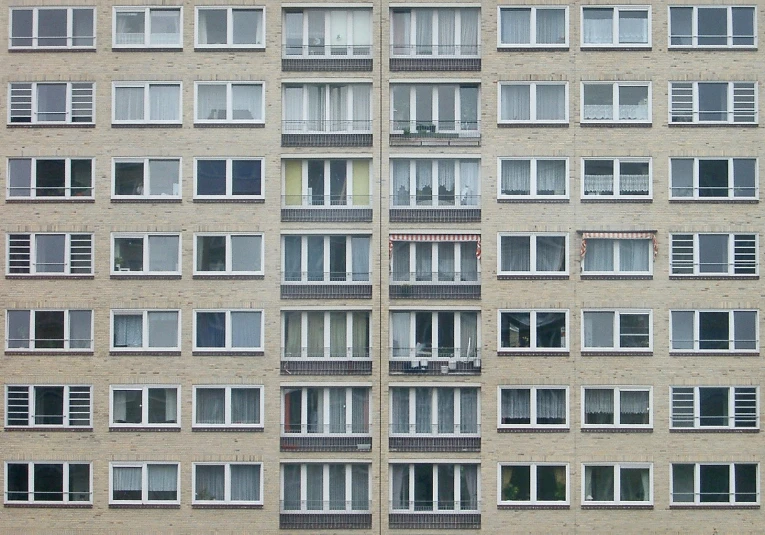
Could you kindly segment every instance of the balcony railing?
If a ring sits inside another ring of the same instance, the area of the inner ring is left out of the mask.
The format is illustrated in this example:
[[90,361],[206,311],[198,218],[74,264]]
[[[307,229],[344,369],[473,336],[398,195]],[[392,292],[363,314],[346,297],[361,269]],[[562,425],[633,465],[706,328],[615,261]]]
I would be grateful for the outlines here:
[[331,283],[352,284],[356,283],[365,284],[369,284],[370,278],[370,272],[323,271],[286,271],[282,273],[282,284],[297,283]]
[[37,199],[49,199],[72,198],[80,197],[87,198],[92,198],[94,193],[94,188],[89,186],[75,186],[71,187],[57,186],[39,186],[35,187],[29,186],[9,186],[7,187],[9,200],[34,198]]
[[303,347],[289,350],[282,348],[281,373],[285,375],[370,375],[372,371],[371,348],[365,349],[347,348],[344,353],[333,348],[322,348],[318,349]]
[[360,44],[356,45],[352,44],[342,45],[316,44],[308,45],[283,43],[282,48],[284,58],[308,58],[312,59],[333,58],[356,57],[366,57],[371,58],[371,45],[367,44]]
[[313,194],[309,195],[282,195],[282,207],[305,208],[369,208],[371,201],[371,196],[367,195],[325,194]]
[[476,146],[480,145],[480,121],[474,120],[450,120],[422,121],[414,119],[392,120],[390,124],[390,144],[395,145],[461,145]]
[[448,45],[416,44],[397,44],[393,43],[390,47],[390,51],[391,57],[405,57],[428,58],[436,57],[453,58],[464,58],[468,57],[475,58],[480,57],[481,50],[479,44],[465,45],[458,45],[454,44]]
[[477,422],[463,425],[457,421],[451,424],[437,423],[426,424],[408,423],[395,423],[389,424],[389,431],[390,435],[413,437],[429,437],[446,436],[451,437],[469,435],[480,435],[481,424]]
[[370,529],[372,525],[371,510],[371,500],[347,500],[280,500],[280,529]]
[[459,375],[480,375],[482,365],[480,349],[472,348],[468,349],[444,347],[438,348],[426,348],[421,346],[412,348],[404,347],[390,347],[389,372],[397,374],[442,375],[454,374]]
[[371,120],[320,119],[310,119],[306,120],[282,120],[282,129],[283,133],[318,133],[322,134],[337,133],[371,133]]
[[371,222],[373,217],[371,203],[371,196],[367,195],[282,195],[282,202],[281,217],[282,221],[301,222]]
[[330,298],[372,298],[372,289],[369,272],[327,272],[319,271],[297,272],[288,271],[282,273],[281,298],[313,299]]
[[481,71],[480,45],[412,45],[392,44],[390,48],[390,70],[402,72],[407,71],[413,72],[432,71]]
[[394,500],[390,502],[389,525],[390,529],[480,529],[481,525],[480,502],[476,500],[452,501],[448,500],[428,501],[413,501],[407,502]]
[[452,271],[424,272],[401,272],[395,271],[390,274],[390,281],[389,292],[390,298],[458,299],[477,299],[481,297],[480,273],[473,271],[456,272]]
[[367,452],[371,450],[372,438],[369,433],[369,423],[367,422],[341,424],[331,423],[322,424],[306,423],[282,424],[280,446],[281,451],[320,451]]
[[281,353],[282,359],[324,359],[341,360],[345,359],[362,360],[370,359],[371,348],[365,348],[349,347],[345,348],[325,347],[307,347],[303,346],[298,348],[282,348]]

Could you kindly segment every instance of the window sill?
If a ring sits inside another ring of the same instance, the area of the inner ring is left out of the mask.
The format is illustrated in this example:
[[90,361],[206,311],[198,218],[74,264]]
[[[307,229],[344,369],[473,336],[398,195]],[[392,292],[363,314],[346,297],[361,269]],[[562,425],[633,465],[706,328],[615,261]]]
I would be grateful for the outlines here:
[[79,356],[93,356],[94,354],[93,350],[78,351],[56,350],[24,350],[10,349],[3,352],[7,356]]
[[247,275],[225,274],[218,275],[214,274],[196,274],[192,276],[192,279],[197,280],[264,280],[264,275]]
[[172,350],[168,351],[145,349],[147,350],[129,350],[121,351],[109,350],[109,356],[155,356],[159,357],[176,356],[181,356],[181,351]]
[[652,122],[640,122],[636,121],[632,122],[618,121],[590,121],[584,120],[579,123],[579,127],[594,127],[617,128],[652,128]]
[[8,123],[6,128],[30,128],[34,129],[39,128],[64,128],[87,129],[94,129],[96,125],[94,122],[82,123],[69,123],[65,122],[49,123]]
[[97,52],[97,48],[95,46],[91,47],[49,47],[27,48],[22,48],[8,47],[8,53],[93,53]]
[[629,505],[621,504],[599,504],[597,505],[581,504],[581,509],[586,510],[654,510],[654,505],[642,504]]
[[711,197],[699,198],[690,197],[688,198],[669,198],[669,204],[759,204],[759,198],[747,198],[725,197],[719,197],[709,198]]
[[743,127],[754,128],[758,128],[758,123],[754,122],[739,122],[735,123],[731,122],[705,123],[683,122],[668,122],[667,126],[671,128],[681,127],[702,128],[716,127],[729,128],[738,128]]
[[95,203],[95,199],[92,197],[84,197],[80,198],[76,197],[65,197],[60,197],[33,198],[29,197],[25,198],[20,197],[10,198],[6,198],[6,203],[11,204],[37,204],[60,203],[67,204],[65,203],[78,204]]
[[498,427],[497,430],[498,433],[566,433],[570,432],[570,428],[560,428],[528,427]]
[[756,434],[761,431],[757,428],[724,428],[726,429],[714,428],[707,429],[701,428],[669,428],[670,433],[681,433],[679,434],[688,433],[692,434],[695,433],[721,433],[744,434]]
[[709,351],[711,352],[703,351],[692,351],[684,352],[670,351],[668,356],[679,357],[759,357],[760,355],[759,351],[747,352],[739,352],[731,351],[733,352]]
[[602,274],[604,275],[588,274],[580,274],[580,280],[653,280],[653,275],[610,275]]
[[161,47],[147,46],[118,46],[112,45],[111,52],[146,52],[150,53],[161,52],[178,52],[183,50],[183,45],[173,46],[165,46]]
[[498,122],[496,126],[499,128],[569,128],[571,124],[567,121],[565,122]]
[[569,274],[559,274],[561,275],[553,274],[546,275],[544,274],[498,274],[497,277],[498,280],[569,280]]
[[227,504],[223,503],[219,504],[215,503],[206,504],[198,503],[192,503],[191,508],[194,509],[263,509],[263,504]]
[[192,199],[192,203],[243,203],[264,204],[266,199],[262,198],[245,198],[223,197],[218,198],[196,198]]
[[3,431],[10,432],[43,432],[47,433],[52,432],[93,432],[93,427],[68,427],[60,426],[62,427],[46,426],[5,426]]
[[263,45],[238,46],[234,45],[228,46],[208,46],[208,47],[196,45],[194,48],[194,52],[224,52],[228,53],[233,52],[265,52],[267,46]]
[[220,123],[194,123],[194,128],[261,128],[265,128],[265,122],[251,123],[223,122]]
[[497,356],[502,357],[541,357],[569,357],[571,352],[567,350],[563,351],[524,351],[502,350],[497,351]]
[[210,356],[214,357],[227,356],[264,356],[264,350],[239,351],[237,350],[224,349],[216,351],[212,350],[196,350],[192,351],[192,356]]
[[515,197],[498,197],[497,202],[502,203],[514,204],[517,203],[539,203],[562,204],[571,202],[569,198],[561,198],[553,197],[549,198],[533,196],[519,196]]
[[652,51],[652,44],[632,44],[626,45],[614,44],[610,45],[606,44],[593,44],[591,45],[583,44],[579,46],[582,52],[589,51],[608,52],[621,51],[648,52]]
[[69,275],[63,274],[59,275],[49,274],[34,275],[28,274],[7,274],[5,278],[7,279],[28,280],[59,280],[63,279],[74,280],[93,280],[95,275]]
[[759,280],[759,275],[670,275],[668,280]]
[[179,197],[175,197],[167,196],[167,198],[158,197],[152,198],[140,198],[136,197],[124,198],[118,198],[112,197],[111,200],[112,203],[142,203],[146,204],[151,203],[182,203],[182,199]]
[[112,123],[111,126],[113,128],[125,128],[129,129],[136,128],[151,128],[155,129],[160,128],[182,128],[182,123],[155,123],[145,122],[143,123]]
[[606,197],[597,198],[591,197],[583,197],[580,199],[580,203],[585,204],[621,203],[643,203],[648,204],[653,202],[653,199],[647,196],[643,198],[629,197],[608,196]]
[[580,429],[582,433],[616,433],[620,434],[631,433],[653,433],[653,428],[625,427],[611,427],[607,428],[603,427],[601,428],[591,427],[583,427]]
[[160,426],[156,427],[128,426],[122,427],[109,426],[109,432],[181,432],[181,426],[171,427],[164,427]]
[[180,509],[180,504],[125,504],[111,503],[107,506],[111,509]]
[[755,52],[759,49],[756,45],[738,46],[728,46],[714,45],[710,46],[688,45],[669,45],[667,48],[668,51],[718,51],[716,52],[724,51],[744,51]]
[[612,356],[641,357],[649,357],[653,356],[653,350],[637,351],[611,350],[597,350],[593,351],[589,350],[584,350],[580,352],[582,357]]
[[497,46],[497,51],[500,52],[560,52],[569,50],[569,44],[565,44],[563,45],[501,45]]
[[114,273],[110,275],[110,279],[115,280],[179,280],[183,277],[180,274],[176,275],[163,275],[141,274],[120,274]]
[[33,508],[37,509],[44,508],[67,509],[93,509],[93,503],[20,503],[9,503],[4,503],[4,508]]
[[498,504],[497,507],[498,510],[570,510],[570,504],[534,504],[536,505],[528,504],[529,505],[521,504]]
[[759,510],[761,506],[757,504],[749,505],[735,505],[731,504],[711,505],[696,504],[688,505],[670,504],[669,509],[672,510],[690,510],[694,509],[713,510]]
[[263,426],[259,427],[192,427],[191,432],[232,432],[236,433],[243,432],[251,432],[260,433],[264,432],[264,427]]

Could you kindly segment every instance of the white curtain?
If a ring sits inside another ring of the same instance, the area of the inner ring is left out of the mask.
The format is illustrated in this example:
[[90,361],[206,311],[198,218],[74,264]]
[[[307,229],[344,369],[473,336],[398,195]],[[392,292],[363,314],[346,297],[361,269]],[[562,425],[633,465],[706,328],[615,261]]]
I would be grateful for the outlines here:
[[590,120],[609,120],[614,119],[613,112],[613,86],[609,84],[585,84],[583,89],[584,93],[584,103],[583,118]]
[[432,205],[433,186],[432,175],[433,173],[431,160],[416,160],[416,203],[419,204]]
[[226,119],[226,110],[227,106],[226,101],[226,86],[221,84],[199,84],[197,87],[197,120],[222,120]]
[[530,44],[531,26],[531,9],[526,8],[518,9],[505,9],[501,10],[501,40],[502,44]]
[[410,314],[407,312],[391,312],[391,326],[392,352],[394,357],[404,357],[409,356],[411,343],[410,330]]
[[231,312],[231,325],[232,347],[237,348],[257,348],[261,347],[261,312]]
[[329,433],[344,433],[348,432],[346,418],[346,392],[345,388],[329,388]]
[[589,8],[584,10],[583,15],[583,25],[582,29],[584,42],[586,44],[613,44],[613,17],[614,11],[612,8],[606,9],[599,9]]
[[198,388],[196,391],[196,423],[203,424],[225,424],[225,390],[222,388]]
[[175,272],[179,270],[178,262],[179,250],[179,237],[175,236],[149,236],[149,270],[153,272]]
[[413,11],[416,22],[415,33],[416,49],[415,53],[418,55],[428,55],[432,54],[433,29],[433,10],[419,9]]
[[179,195],[179,160],[165,160],[153,159],[149,161],[149,175],[150,177],[148,191],[148,195]]
[[283,467],[283,510],[301,510],[301,465],[295,464],[285,464]]
[[622,11],[619,15],[619,44],[644,44],[648,43],[648,25],[646,12],[642,11]]
[[227,40],[227,9],[199,9],[197,23],[197,37],[200,45],[215,44],[226,44]]
[[503,195],[529,195],[531,192],[531,162],[528,160],[503,160],[501,166],[501,189]]
[[261,252],[262,236],[232,236],[231,239],[231,262],[233,271],[259,271],[261,268]]
[[114,336],[113,345],[116,347],[141,347],[142,343],[143,323],[141,315],[114,315]]
[[345,312],[329,312],[330,357],[339,358],[346,358],[348,349],[347,336],[347,316]]
[[197,465],[195,468],[195,499],[200,500],[210,500],[221,501],[225,499],[225,467],[222,465]]
[[584,312],[584,335],[586,348],[610,348],[614,347],[614,312]]
[[140,491],[142,482],[142,468],[138,467],[113,467],[113,487],[114,491]]
[[538,84],[536,87],[536,120],[561,120],[565,118],[565,88],[561,85],[557,85]]
[[307,312],[307,353],[308,357],[324,357],[324,329],[325,323],[324,312]]
[[69,347],[72,349],[78,348],[83,349],[88,349],[92,347],[92,338],[91,327],[92,323],[91,319],[92,315],[92,311],[88,310],[82,310],[78,311],[72,310],[69,313]]
[[537,160],[537,194],[542,195],[565,195],[566,191],[566,178],[565,173],[566,163],[562,160]]
[[410,242],[395,241],[393,244],[391,268],[392,270],[392,281],[411,281],[410,264]]
[[429,434],[433,432],[432,425],[432,388],[419,387],[415,389],[415,433],[425,433]]
[[614,240],[602,239],[586,239],[586,254],[584,258],[584,271],[589,272],[610,272],[614,271],[614,267],[613,263],[614,255],[613,249],[614,245]]
[[501,120],[514,121],[527,121],[531,119],[530,106],[530,85],[505,85],[501,87]]
[[333,10],[328,12],[330,29],[329,31],[331,51],[331,55],[348,55],[349,36],[348,27],[348,12],[343,10]]
[[454,411],[455,409],[455,388],[447,387],[436,388],[437,398],[437,433],[455,433]]
[[649,408],[649,395],[647,391],[620,391],[620,411],[622,414],[635,415],[645,415],[647,416]]
[[561,389],[537,389],[536,394],[536,415],[538,420],[557,421],[562,422],[566,422],[565,391]]
[[262,119],[261,110],[262,112],[262,86],[249,84],[245,85],[239,84],[234,84],[231,89],[232,93],[232,106],[231,119],[236,120],[257,120]]
[[147,315],[148,319],[149,341],[149,347],[154,348],[173,348],[178,346],[178,312],[149,312]]
[[177,475],[178,465],[147,465],[148,479],[148,490],[150,499],[153,492],[161,493],[157,499],[177,499]]
[[308,464],[306,467],[307,476],[306,483],[306,496],[307,500],[306,507],[307,510],[323,510],[323,465],[317,464]]
[[160,85],[154,84],[149,87],[150,110],[149,119],[153,121],[175,121],[180,119],[179,111],[180,93],[180,87],[177,85]]
[[328,473],[329,481],[329,509],[335,511],[339,510],[342,511],[346,509],[346,465],[342,464],[330,464]]
[[288,311],[284,313],[284,357],[297,357],[301,356],[301,313],[296,311]]
[[461,34],[460,38],[461,44],[458,54],[466,56],[478,55],[478,37],[480,21],[479,9],[460,9],[461,25]]
[[284,17],[285,51],[287,55],[303,55],[303,16],[302,12],[287,12]]
[[392,509],[397,510],[408,510],[410,505],[409,486],[409,469],[410,465],[402,464],[393,464],[391,469],[393,497]]
[[391,397],[391,433],[410,433],[409,410],[409,388],[395,387],[390,389]]
[[303,114],[303,87],[285,87],[284,92],[284,99],[283,103],[284,111],[284,131],[301,131],[304,129]]
[[[650,240],[619,240],[620,271],[645,272],[649,270],[652,249]],[[589,247],[589,239],[588,241],[588,249]],[[589,249],[587,254],[589,255]]]
[[370,237],[355,237],[351,238],[353,281],[370,281]]
[[479,203],[480,190],[479,175],[480,170],[478,161],[460,160],[460,181],[461,185],[460,204],[464,206],[477,206]]
[[433,277],[432,262],[432,243],[427,242],[425,243],[415,243],[415,261],[416,281],[432,281]]
[[461,489],[461,502],[460,506],[462,510],[478,510],[478,465],[461,465],[461,479],[460,483]]
[[369,312],[352,312],[352,357],[368,357],[370,349],[369,334]]
[[180,13],[178,9],[166,10],[150,9],[151,25],[151,30],[150,41],[152,45],[159,45],[176,46],[180,44]]
[[369,388],[355,387],[351,389],[351,400],[352,404],[351,411],[351,433],[369,433]]
[[409,55],[411,52],[411,11],[394,10],[392,14],[392,22],[393,32],[392,43],[394,55]]
[[478,317],[477,313],[471,312],[460,312],[460,356],[463,358],[475,358],[478,348],[477,338],[478,330]]
[[555,237],[537,236],[536,241],[536,267],[538,271],[549,272],[559,272],[565,270],[565,239],[561,237]]
[[[530,423],[531,412],[530,389],[514,389],[502,389],[501,400],[501,415],[503,423]],[[509,422],[504,422],[506,418]]]
[[355,511],[367,511],[370,509],[369,496],[369,466],[364,464],[353,464],[351,467],[351,509]]
[[565,42],[565,13],[563,9],[555,8],[557,9],[536,9],[536,44],[551,44],[549,45],[562,44]]
[[313,121],[318,121],[322,124],[321,128],[314,126],[310,128],[326,131],[349,131],[352,129],[348,121],[349,115],[348,107],[351,85],[333,85],[329,87],[329,124],[324,126],[323,122],[326,116],[324,100],[324,87],[319,88],[315,94],[309,91],[309,109],[308,107],[309,118]]
[[234,464],[230,466],[231,488],[231,501],[244,501],[251,502],[260,500],[260,466],[256,465],[244,465]]
[[356,84],[351,86],[353,93],[353,118],[352,129],[356,131],[367,131],[371,130],[371,86],[367,84]]
[[369,55],[371,52],[372,33],[371,26],[371,11],[362,9],[352,10],[353,22],[353,46],[352,53],[355,55]]
[[585,408],[585,423],[594,424],[606,424],[613,423],[614,419],[614,391],[611,389],[586,389],[584,402]]
[[35,236],[36,270],[39,273],[63,273],[65,269],[65,243],[66,237],[62,234],[56,235],[39,235]]
[[144,87],[116,87],[115,90],[114,104],[115,108],[114,113],[115,120],[120,121],[131,121],[142,120],[145,118],[144,109]]
[[439,48],[436,52],[440,55],[454,55],[456,42],[456,11],[453,9],[437,9],[438,21],[438,36]]
[[232,424],[255,424],[260,423],[260,393],[258,389],[252,388],[231,388],[231,420]]
[[323,433],[327,432],[324,419],[324,390],[320,388],[306,388],[306,395],[307,416],[306,427],[308,433]]
[[644,87],[623,86],[618,88],[619,96],[619,119],[630,120],[648,120],[648,89]]
[[478,281],[478,275],[477,242],[460,242],[460,270],[461,272],[460,281]]
[[438,250],[438,281],[455,281],[455,244],[452,242],[442,242],[437,244]]
[[453,205],[455,201],[455,160],[438,160],[438,205]]
[[672,339],[671,344],[672,349],[693,349],[695,340],[694,331],[694,324],[695,312],[691,311],[671,311],[671,318]]
[[530,239],[528,236],[501,236],[500,248],[501,270],[512,272],[527,272],[531,270]]
[[393,202],[393,206],[410,206],[410,160],[393,160],[392,162]]
[[478,433],[478,389],[474,388],[460,388],[460,431],[462,433]]

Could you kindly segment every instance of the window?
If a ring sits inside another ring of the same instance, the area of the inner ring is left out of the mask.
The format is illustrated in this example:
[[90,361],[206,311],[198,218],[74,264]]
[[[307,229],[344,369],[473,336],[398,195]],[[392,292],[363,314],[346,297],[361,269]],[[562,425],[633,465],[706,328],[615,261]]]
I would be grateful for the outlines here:
[[757,86],[755,82],[670,82],[670,105],[669,120],[670,124],[696,123],[705,124],[714,124],[727,123],[731,124],[744,123],[756,124],[758,120],[757,103]]
[[264,25],[264,8],[240,8],[219,6],[221,7],[196,7],[196,47],[201,48],[265,48]]
[[479,55],[480,29],[480,10],[476,8],[447,8],[413,9],[393,8],[391,15],[391,30],[392,56],[455,56],[459,57]]
[[193,419],[192,427],[199,428],[235,428],[254,429],[263,427],[262,411],[263,403],[263,387],[246,385],[226,386],[211,385],[209,386],[194,386]]
[[258,199],[263,198],[263,168],[264,162],[262,158],[253,158],[243,159],[238,158],[234,159],[195,159],[195,199],[213,199],[224,198],[247,199]]
[[652,275],[653,233],[583,233],[582,242],[582,273],[588,275],[608,275],[633,276]]
[[481,180],[480,175],[480,159],[391,159],[392,187],[391,195],[393,207],[480,207]]
[[469,435],[478,435],[480,431],[479,416],[480,412],[480,389],[475,387],[456,387],[450,386],[428,387],[416,387],[390,386],[390,435],[455,435],[460,436]]
[[181,199],[181,162],[180,158],[161,159],[157,158],[114,158],[113,163],[113,173],[112,198],[128,200],[133,199],[151,199],[158,200]]
[[192,503],[203,504],[261,505],[263,501],[262,482],[262,463],[193,463],[193,498]]
[[63,199],[84,198],[93,198],[94,194],[94,159],[59,158],[55,159],[43,158],[8,158],[7,199],[42,199],[55,201]]
[[66,8],[10,8],[10,49],[28,49],[93,48],[95,44],[95,23],[94,8],[90,7]]
[[392,512],[439,512],[443,511],[466,512],[476,512],[479,508],[479,463],[440,464],[418,463],[408,464],[390,463],[390,487]]
[[568,48],[568,7],[499,7],[499,48]]
[[671,414],[670,427],[674,429],[722,429],[726,428],[745,429],[755,429],[759,427],[758,387],[705,387],[671,387]]
[[93,235],[69,233],[65,234],[52,234],[34,233],[32,234],[8,234],[8,254],[7,267],[9,275],[37,275],[44,276],[93,275]]
[[652,428],[652,388],[638,387],[583,387],[582,429],[597,428],[605,429],[612,428]]
[[8,351],[37,351],[41,352],[60,351],[93,351],[93,329],[92,310],[7,310],[6,333],[6,346]]
[[372,114],[371,93],[372,85],[368,83],[334,83],[330,84],[284,84],[283,89],[283,132],[288,133],[364,133],[371,132],[371,122]]
[[569,503],[568,486],[568,465],[564,464],[537,463],[531,464],[512,464],[500,463],[498,480],[499,486],[498,493],[498,505],[563,505]]
[[324,387],[316,386],[314,387],[294,387],[282,388],[282,434],[370,434],[370,387]]
[[125,427],[129,428],[140,427],[180,427],[180,386],[137,386],[131,385],[129,386],[110,386],[111,400],[110,411],[111,415],[110,428]]
[[92,387],[83,385],[6,385],[6,426],[15,428],[20,427],[45,427],[88,428],[92,427]]
[[168,7],[114,7],[114,23],[113,30],[114,34],[113,47],[118,48],[182,48],[182,8]]
[[113,124],[178,124],[182,123],[181,98],[181,82],[137,82],[114,82],[113,87]]
[[500,256],[499,261],[499,275],[568,275],[568,258],[567,235],[536,234],[528,235],[510,235],[500,234],[499,239]]
[[262,351],[263,347],[262,333],[263,329],[263,312],[259,310],[196,310],[195,314],[194,327],[195,337],[194,349],[206,351],[227,351],[231,352],[244,351]]
[[196,234],[195,239],[195,248],[194,252],[195,264],[195,274],[210,275],[225,275],[238,276],[263,274],[263,234]]
[[650,158],[640,159],[614,158],[604,159],[598,159],[582,158],[583,172],[583,184],[582,199],[644,198],[649,200],[652,196],[652,171]]
[[426,359],[430,358],[443,360],[450,359],[475,360],[481,345],[479,337],[479,313],[475,311],[427,311],[391,311],[390,333],[393,359],[400,358]]
[[669,47],[686,47],[701,48],[705,47],[722,48],[752,48],[757,46],[756,17],[755,7],[711,5],[705,6],[669,7]]
[[499,82],[499,124],[546,123],[568,123],[568,83],[544,82],[523,83],[519,82]]
[[758,275],[758,236],[754,234],[671,234],[671,275],[708,276]]
[[179,234],[162,235],[158,234],[120,234],[112,234],[112,274],[150,275],[175,274],[181,275],[180,260],[181,240]]
[[390,83],[391,99],[391,132],[408,135],[424,135],[447,134],[463,137],[477,137],[479,133],[478,111],[479,101],[479,86],[475,84],[416,84]]
[[670,310],[671,346],[672,351],[756,352],[758,348],[758,312],[754,310]]
[[567,387],[539,386],[509,386],[499,388],[499,429],[534,428],[550,429],[555,428],[568,429],[568,415],[569,396]]
[[180,351],[180,312],[176,310],[136,310],[130,311],[112,310],[112,336],[111,351],[139,351],[143,352],[156,351]]
[[653,503],[652,488],[652,464],[620,463],[605,465],[587,464],[583,465],[583,505],[609,504],[625,506],[636,505],[649,505]]
[[[435,235],[421,236],[409,236],[416,241],[401,241],[392,239],[391,276],[391,282],[420,283],[440,283],[477,282],[479,278],[479,256],[480,252],[479,243],[475,235],[455,236],[466,241],[453,241],[454,235],[441,236],[446,241],[418,241],[422,238],[432,239],[440,237]],[[391,238],[399,237],[394,234]]]
[[94,124],[94,84],[90,82],[61,82],[57,83],[37,82],[27,83],[9,83],[9,110],[8,123],[16,124]]
[[371,160],[363,159],[335,159],[329,160],[310,159],[306,160],[283,160],[283,206],[292,207],[329,207],[334,208],[371,205],[370,180]]
[[670,158],[670,198],[685,199],[713,198],[754,199],[759,199],[757,163],[757,158]]
[[283,358],[341,358],[370,358],[370,311],[303,311],[282,311]]
[[290,57],[298,56],[318,58],[322,57],[351,56],[371,56],[372,16],[370,8],[350,9],[341,8],[325,9],[291,9],[284,9],[283,29],[284,33],[283,55]]
[[11,504],[83,504],[92,503],[92,476],[90,463],[62,462],[5,462],[5,479],[6,485],[5,504]]
[[671,505],[699,505],[712,506],[716,504],[738,504],[751,505],[759,503],[759,465],[755,463],[673,463],[671,467]]
[[568,352],[568,340],[566,335],[568,320],[568,312],[564,310],[499,310],[499,317],[500,328],[499,337],[499,351],[516,352],[548,351],[553,352]]
[[538,197],[542,199],[568,199],[568,186],[569,178],[568,159],[538,158],[499,158],[499,199],[513,198],[522,199],[532,199]]
[[195,124],[221,124],[225,123],[248,124],[264,124],[264,82],[195,82]]
[[651,47],[651,26],[650,7],[626,6],[617,7],[582,7],[582,47],[594,47],[598,48],[613,47]]
[[619,351],[650,351],[652,347],[652,311],[638,310],[590,310],[582,312],[583,335],[582,340],[582,350]]
[[582,123],[651,123],[651,84],[647,82],[632,82],[606,83],[582,82]]
[[134,463],[115,463],[110,463],[110,504],[179,504],[179,463],[140,462]]
[[281,463],[281,512],[325,513],[338,511],[348,513],[369,513],[371,508],[370,497],[370,465],[358,463],[343,464],[339,463]]
[[282,237],[283,253],[283,282],[307,282],[311,283],[332,282],[342,283],[353,282],[370,282],[370,236],[342,235],[325,236],[321,235],[286,235]]

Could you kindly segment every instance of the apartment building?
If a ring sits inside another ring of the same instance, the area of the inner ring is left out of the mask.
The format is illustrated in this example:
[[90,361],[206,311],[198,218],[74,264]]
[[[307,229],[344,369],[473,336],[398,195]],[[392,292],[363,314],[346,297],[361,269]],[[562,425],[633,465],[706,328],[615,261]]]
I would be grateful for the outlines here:
[[214,0],[153,2],[14,0],[0,10],[8,45],[0,50],[5,125],[0,134],[2,151],[3,323],[0,532],[155,533],[352,533],[757,532],[761,530],[761,402],[759,235],[765,216],[759,193],[759,33],[762,3],[463,2],[253,2]]

